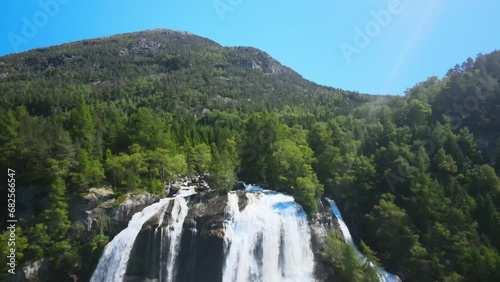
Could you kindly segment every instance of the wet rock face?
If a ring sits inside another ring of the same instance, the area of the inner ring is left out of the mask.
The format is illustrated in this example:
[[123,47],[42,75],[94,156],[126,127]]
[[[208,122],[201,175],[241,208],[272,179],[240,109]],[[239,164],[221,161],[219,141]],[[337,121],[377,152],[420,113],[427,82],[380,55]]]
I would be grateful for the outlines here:
[[318,202],[318,212],[311,218],[309,223],[311,230],[311,238],[313,250],[318,251],[322,250],[324,243],[325,239],[332,230],[336,229],[336,221],[327,202],[322,200]]
[[[227,204],[227,195],[219,196],[210,191],[191,196],[188,204],[189,210],[183,225],[183,231],[179,246],[179,251],[175,267],[176,271],[174,281],[191,282],[222,282],[225,255],[224,251],[224,239],[225,231],[224,227],[225,211]],[[171,208],[167,208],[164,213],[153,218],[144,225],[136,240],[127,269],[126,281],[130,282],[147,281],[158,281],[160,270],[160,261],[161,237],[156,232],[159,220],[162,215],[165,219],[170,217]],[[316,262],[315,275],[318,282],[342,281],[335,274],[331,263],[322,257],[324,240],[331,230],[336,228],[335,222],[328,204],[321,202],[319,206],[319,211],[310,219],[311,237],[311,242]],[[247,200],[245,191],[238,191],[240,211],[246,206]]]
[[194,197],[190,203],[192,206],[184,224],[184,230],[181,242],[181,250],[178,257],[177,281],[184,281],[188,282],[201,281],[211,282],[222,281],[222,271],[224,259],[224,216],[227,200],[227,196],[219,196],[209,199],[202,195],[198,197]]
[[336,229],[336,222],[333,216],[330,208],[327,202],[321,200],[318,204],[318,211],[311,219],[309,224],[311,232],[311,242],[316,264],[315,265],[315,275],[318,281],[327,282],[342,281],[335,273],[330,261],[324,259],[322,255],[324,248],[324,242],[329,233]]
[[[182,185],[170,185],[170,189],[178,187],[177,192],[186,187],[195,187],[198,193],[188,197],[188,213],[183,223],[181,236],[178,245],[178,252],[175,265],[174,281],[191,282],[221,282],[223,273],[225,254],[224,244],[225,228],[225,215],[228,199],[227,195],[220,195],[194,180],[189,182],[183,181]],[[170,242],[162,242],[160,223],[166,228],[171,217],[173,205],[170,205],[144,224],[134,243],[124,280],[128,282],[151,281],[159,281],[162,266],[161,261],[162,244],[168,246]],[[320,202],[319,207],[319,212],[310,219],[311,237],[311,242],[316,262],[315,275],[318,281],[340,281],[336,276],[330,263],[323,259],[322,255],[324,241],[330,230],[336,228],[332,214],[327,203]],[[134,213],[159,200],[157,196],[146,194],[137,196],[130,196],[120,206],[108,210],[108,214],[113,221],[127,223]],[[240,211],[244,209],[248,201],[245,191],[237,190]],[[163,248],[163,260],[166,256],[164,247]],[[103,209],[101,205],[95,209]]]
[[[191,196],[188,205],[189,211],[184,221],[183,230],[179,244],[179,250],[175,267],[176,272],[174,281],[188,282],[193,281],[221,281],[224,256],[224,214],[228,196],[219,196],[212,193],[202,193]],[[135,242],[127,268],[126,281],[148,281],[159,279],[160,267],[161,234],[157,230],[161,216],[164,224],[170,218],[171,206],[161,214],[152,218],[144,225]]]
[[[179,252],[177,256],[175,267],[176,272],[174,281],[191,282],[201,281],[206,282],[222,282],[223,265],[225,256],[224,251],[224,239],[225,231],[224,227],[225,213],[228,199],[226,195],[218,195],[213,191],[205,191],[191,196],[188,203],[189,211],[183,223],[183,230],[179,244]],[[126,281],[130,282],[143,281],[154,281],[159,279],[160,267],[161,234],[157,231],[162,216],[164,225],[171,216],[172,209],[170,205],[163,213],[155,216],[144,225],[135,242],[127,268]],[[241,190],[239,206],[243,209],[247,201],[245,193]]]

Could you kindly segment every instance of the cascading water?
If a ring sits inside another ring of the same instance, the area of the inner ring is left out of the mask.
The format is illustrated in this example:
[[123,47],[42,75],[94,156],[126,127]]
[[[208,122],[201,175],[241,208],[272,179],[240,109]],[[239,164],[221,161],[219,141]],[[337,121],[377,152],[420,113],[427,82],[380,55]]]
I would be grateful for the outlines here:
[[[341,213],[336,204],[332,199],[326,198],[334,215],[337,219],[342,233],[346,242],[353,247],[356,255],[361,261],[366,261],[366,259],[359,251],[353,242],[352,237],[348,228],[342,217]],[[381,268],[376,267],[376,269],[382,282],[401,282],[400,278],[397,276],[389,273]]]
[[[136,272],[138,268],[129,266],[140,252],[136,254],[141,245],[134,247],[137,236],[147,236],[148,232],[142,233],[143,225],[158,227],[148,233],[155,239],[150,244],[143,254],[152,254],[157,259],[156,266],[148,269],[143,279],[161,282],[188,281],[202,281],[206,278],[210,281],[238,282],[310,282],[315,281],[314,271],[315,267],[314,256],[311,246],[311,235],[307,217],[300,205],[295,202],[293,197],[272,191],[264,190],[258,186],[246,185],[246,191],[232,192],[228,193],[227,205],[225,210],[224,237],[221,243],[220,264],[211,264],[220,271],[211,272],[214,276],[195,277],[186,274],[186,253],[191,256],[188,260],[194,263],[206,263],[205,259],[198,261],[194,251],[197,236],[183,236],[183,226],[189,210],[186,198],[195,192],[191,189],[181,189],[176,197],[163,199],[133,216],[127,228],[118,234],[107,246],[90,281],[94,282],[123,281],[130,279],[139,279]],[[349,231],[334,201],[327,199],[333,213],[337,218],[346,242],[353,246],[359,259],[366,261],[362,254],[356,249]],[[401,282],[399,278],[377,267],[382,282]],[[197,221],[191,220],[188,224],[191,233],[197,234],[196,225]],[[239,201],[246,197],[246,206],[240,211]],[[206,232],[199,240],[206,240]],[[156,254],[148,249],[156,247]]]
[[[160,281],[173,282],[173,278],[175,273],[175,268],[176,260],[179,249],[179,241],[182,234],[184,220],[188,213],[187,201],[182,197],[176,197],[171,213],[172,216],[168,226],[161,227],[161,253],[160,260],[161,264],[160,271]],[[165,260],[165,248],[169,248]]]
[[223,275],[223,282],[272,282],[276,281],[289,282],[304,282],[313,281],[314,259],[311,247],[311,237],[306,216],[301,207],[294,201],[293,197],[278,193],[259,189],[255,186],[247,186],[246,196],[248,200],[246,207],[240,212],[238,205],[238,195],[233,192],[228,194],[228,205],[226,215],[227,216],[225,238],[226,257]]
[[226,210],[224,226],[225,230],[224,243],[224,251],[226,255],[229,250],[229,244],[231,241],[233,237],[234,231],[234,226],[233,228],[235,217],[240,214],[239,207],[238,203],[239,199],[238,195],[235,193],[228,193],[228,202]]
[[93,282],[122,281],[125,273],[130,254],[136,238],[144,223],[156,214],[166,205],[170,202],[170,199],[162,199],[159,202],[147,207],[141,212],[135,214],[130,221],[128,227],[118,234],[114,238],[106,247],[103,254],[100,259],[97,267],[90,281]]
[[[119,282],[123,281],[132,249],[136,239],[143,225],[155,215],[161,214],[158,228],[155,231],[155,236],[160,235],[161,245],[161,250],[160,254],[161,258],[160,276],[160,281],[173,282],[175,260],[177,257],[179,241],[182,233],[182,228],[184,220],[188,212],[186,197],[193,193],[182,193],[174,198],[161,199],[159,202],[147,207],[141,212],[135,214],[130,221],[128,227],[115,236],[113,240],[107,245],[91,278],[90,282],[105,282],[114,281]],[[170,218],[167,226],[163,226],[163,214],[173,202],[173,205]],[[165,248],[169,250],[165,256]]]

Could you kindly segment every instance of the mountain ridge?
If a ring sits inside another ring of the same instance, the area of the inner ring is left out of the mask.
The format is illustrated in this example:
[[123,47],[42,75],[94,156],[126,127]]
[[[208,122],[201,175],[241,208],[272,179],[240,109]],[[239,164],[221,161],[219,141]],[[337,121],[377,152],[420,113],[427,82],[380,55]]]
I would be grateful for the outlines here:
[[[190,110],[200,114],[206,109],[225,109],[229,107],[251,107],[245,104],[249,99],[258,102],[251,105],[252,110],[267,108],[283,108],[284,104],[298,105],[306,103],[315,103],[315,99],[323,99],[326,103],[337,104],[346,111],[362,103],[379,99],[388,99],[388,96],[362,94],[317,84],[306,79],[292,69],[280,63],[264,51],[251,47],[224,47],[212,40],[185,32],[164,29],[130,33],[95,39],[83,40],[46,48],[40,48],[20,53],[0,57],[0,91],[6,94],[0,100],[7,108],[38,101],[57,100],[55,104],[51,102],[46,103],[64,109],[75,107],[77,101],[67,97],[63,97],[65,92],[73,92],[77,87],[90,99],[114,101],[124,96],[147,98],[143,96],[153,95],[162,100],[168,99],[182,100],[187,91],[199,101],[189,106]],[[31,113],[45,115],[54,108],[41,110],[33,109]],[[163,106],[173,111],[177,106],[173,103],[163,101]],[[154,83],[154,87],[143,90],[145,83]],[[133,92],[124,94],[124,85]],[[147,105],[157,107],[148,100]]]
[[[10,66],[12,70],[12,62],[16,60],[20,61],[17,67],[23,67],[26,62],[21,61],[26,59],[29,61],[31,57],[53,52],[57,53],[58,56],[49,57],[47,62],[40,62],[42,68],[54,65],[65,59],[63,54],[65,49],[79,46],[86,47],[102,44],[106,44],[115,43],[119,40],[125,38],[138,38],[137,46],[126,46],[133,49],[130,50],[126,48],[118,50],[108,55],[117,55],[121,56],[131,54],[137,54],[149,50],[155,51],[160,50],[165,50],[169,47],[161,44],[156,45],[157,42],[147,42],[148,37],[165,35],[167,39],[179,40],[194,39],[188,43],[199,43],[190,47],[209,47],[222,50],[235,51],[241,54],[259,58],[261,60],[244,60],[235,62],[241,66],[260,69],[267,73],[286,73],[291,74],[316,86],[330,89],[341,90],[338,88],[319,84],[311,81],[305,78],[294,70],[275,59],[266,52],[257,48],[249,46],[224,46],[211,39],[188,32],[169,29],[153,29],[143,31],[123,33],[114,35],[80,40],[44,47],[40,47],[17,53],[7,54],[0,57],[0,79],[5,79],[8,75],[5,74],[5,70]],[[385,95],[363,93],[375,96],[387,96]],[[358,93],[360,92],[345,90],[349,92]]]

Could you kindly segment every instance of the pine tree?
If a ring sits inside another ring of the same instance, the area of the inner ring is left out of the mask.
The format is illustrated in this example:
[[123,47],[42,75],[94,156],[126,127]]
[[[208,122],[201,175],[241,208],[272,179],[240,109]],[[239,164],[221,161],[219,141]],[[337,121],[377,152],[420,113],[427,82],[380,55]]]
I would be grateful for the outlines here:
[[70,112],[70,117],[68,123],[68,127],[72,137],[75,142],[80,144],[81,147],[89,152],[95,153],[95,148],[93,148],[94,143],[94,139],[96,134],[94,121],[92,115],[86,102],[84,96],[80,96],[80,100],[78,106]]
[[52,183],[49,190],[48,205],[42,214],[42,218],[44,223],[48,228],[50,230],[49,235],[51,236],[52,240],[56,242],[64,239],[70,227],[71,223],[68,216],[68,201],[66,195],[66,187],[63,179],[57,177]]
[[190,139],[186,136],[184,140],[184,143],[183,148],[185,153],[187,166],[187,174],[191,176],[194,175],[195,171],[195,167],[194,150],[191,144],[191,143]]
[[14,161],[20,140],[19,139],[19,129],[20,125],[12,111],[8,111],[8,112],[0,115],[0,162],[3,166],[8,164],[12,165]]

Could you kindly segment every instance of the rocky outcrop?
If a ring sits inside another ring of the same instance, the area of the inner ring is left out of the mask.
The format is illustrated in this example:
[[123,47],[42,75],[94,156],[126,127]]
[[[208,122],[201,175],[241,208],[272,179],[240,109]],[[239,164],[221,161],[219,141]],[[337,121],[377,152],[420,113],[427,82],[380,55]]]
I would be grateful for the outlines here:
[[181,251],[178,256],[177,281],[201,281],[214,282],[222,280],[222,273],[224,257],[224,219],[227,196],[217,196],[210,198],[209,195],[196,196],[192,199],[190,211],[185,221],[184,231],[181,242]]
[[328,203],[324,200],[318,201],[318,212],[314,215],[312,217],[310,221],[312,247],[316,263],[315,266],[315,274],[318,281],[328,282],[341,281],[335,273],[332,264],[323,257],[324,243],[326,238],[330,232],[337,228],[338,224],[332,213]]
[[175,182],[171,183],[166,186],[165,195],[168,195],[170,197],[176,194],[185,192],[193,190],[198,193],[203,193],[212,190],[208,185],[206,180],[207,176],[205,175],[197,175],[199,176],[188,177],[184,177],[180,179]]
[[87,232],[94,233],[104,233],[114,236],[126,227],[133,215],[148,206],[160,200],[160,196],[150,194],[146,192],[138,195],[127,194],[121,203],[117,204],[117,199],[110,187],[102,187],[100,188],[93,188],[89,189],[89,193],[84,196],[80,200],[70,203],[70,210],[69,212],[72,222],[80,222],[84,224]]
[[28,262],[17,268],[15,278],[9,281],[43,281],[45,276],[48,272],[49,260],[47,259],[43,259],[33,262]]
[[239,52],[240,58],[233,60],[232,63],[240,67],[246,68],[250,68],[260,70],[266,73],[277,74],[287,73],[291,74],[295,72],[289,68],[284,66],[267,54],[267,53],[255,48],[247,47],[232,47]]
[[132,44],[126,48],[119,51],[119,55],[122,56],[127,55],[131,55],[144,54],[149,51],[157,51],[161,49],[162,45],[163,44],[144,38],[142,38],[138,40],[133,44]]
[[332,230],[336,228],[336,224],[335,219],[328,205],[329,204],[322,201],[318,201],[318,212],[311,217],[310,221],[311,235],[311,239],[312,245],[314,250],[320,251],[323,245],[324,245],[324,241],[327,236]]
[[147,193],[143,193],[145,194],[133,195],[128,194],[126,200],[122,203],[114,210],[112,218],[118,223],[123,225],[123,228],[125,228],[132,217],[136,213],[142,210],[146,207],[155,203],[161,199],[158,195],[154,195]]
[[111,188],[107,187],[101,187],[99,188],[93,188],[89,189],[89,192],[80,199],[70,202],[69,207],[69,215],[72,222],[79,222],[83,223],[87,231],[91,232],[96,231],[103,232],[108,231],[99,226],[109,222],[109,217],[112,212],[113,204],[115,201],[115,196]]
[[[154,195],[146,192],[137,195],[131,194],[127,194],[124,198],[116,196],[110,187],[101,187],[99,188],[91,188],[88,193],[78,200],[71,202],[69,206],[70,208],[69,214],[72,222],[80,222],[84,224],[88,232],[94,232],[111,234],[113,236],[125,228],[133,215],[148,206],[159,201],[161,197],[158,195]],[[193,190],[199,193],[203,193],[211,191],[205,180],[206,176],[194,176],[182,178],[177,181],[166,186],[165,195],[170,196],[179,193],[184,193]]]

